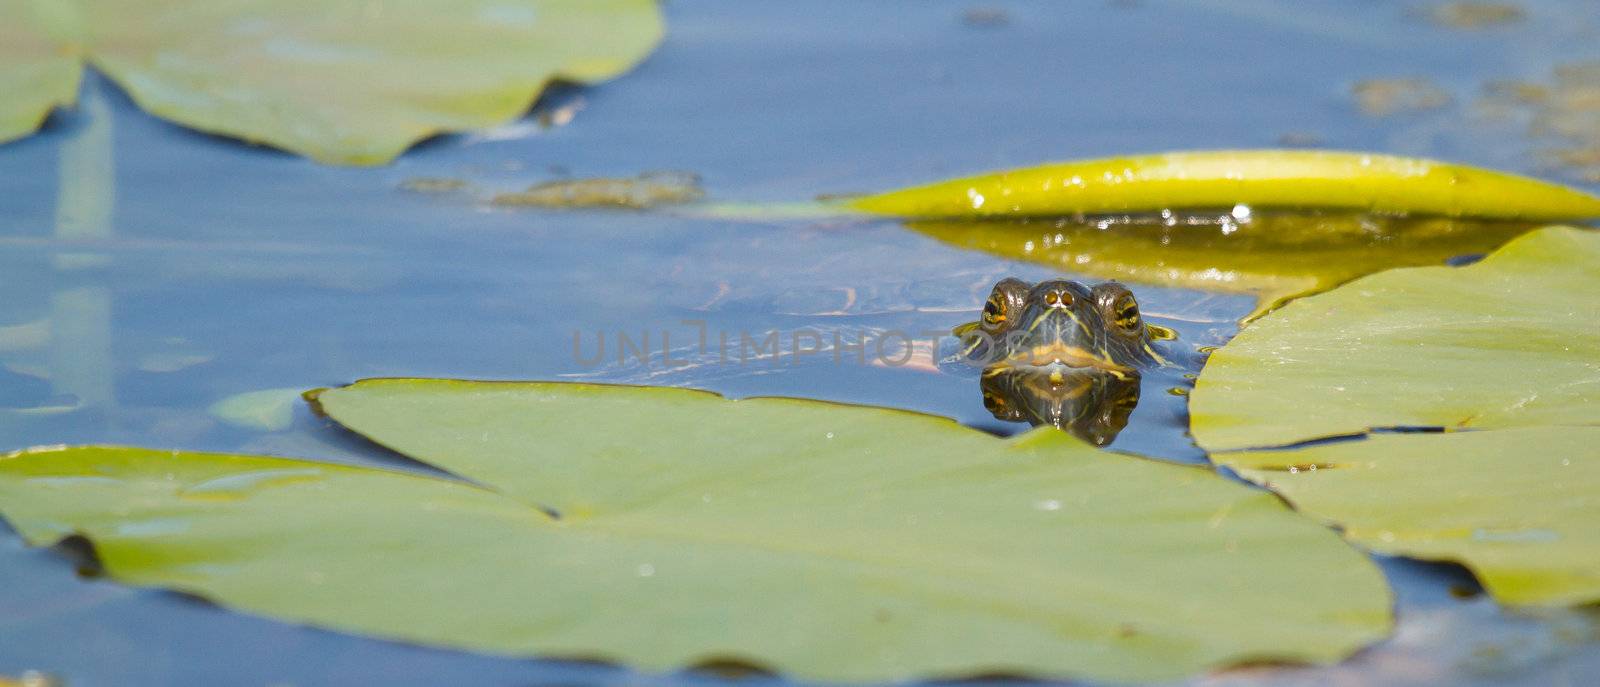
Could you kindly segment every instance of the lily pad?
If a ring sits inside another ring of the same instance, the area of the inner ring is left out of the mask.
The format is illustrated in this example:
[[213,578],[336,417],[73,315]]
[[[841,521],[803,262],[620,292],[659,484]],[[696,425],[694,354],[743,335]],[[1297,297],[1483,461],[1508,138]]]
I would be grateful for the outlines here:
[[301,390],[290,388],[258,390],[231,395],[212,404],[208,409],[208,414],[232,426],[263,431],[280,431],[292,425],[294,409],[300,399]]
[[1600,198],[1560,185],[1494,171],[1424,159],[1362,153],[1295,150],[1236,150],[1181,152],[1056,163],[941,182],[848,200],[846,206],[861,211],[907,218],[1068,217],[1085,214],[1151,213],[1165,210],[1226,209],[1241,205],[1254,209],[1340,209],[1379,213],[1522,220],[1553,220],[1600,217]]
[[[1279,491],[1299,508],[1343,527],[1351,539],[1382,552],[1460,561],[1476,571],[1494,596],[1510,603],[1563,604],[1600,601],[1600,547],[1589,532],[1600,508],[1600,346],[1600,233],[1554,226],[1521,237],[1474,266],[1397,269],[1361,279],[1323,295],[1297,301],[1252,326],[1211,357],[1191,396],[1192,431],[1214,460]],[[1388,428],[1432,428],[1446,433],[1373,435],[1360,442],[1296,444]],[[1241,449],[1289,445],[1289,450],[1258,452]]]
[[1600,516],[1600,427],[1530,427],[1512,429],[1434,434],[1380,434],[1363,441],[1334,443],[1298,450],[1225,453],[1215,457],[1244,477],[1273,489],[1307,514],[1340,527],[1347,538],[1376,552],[1430,560],[1459,561],[1473,571],[1491,595],[1505,604],[1574,605],[1600,601],[1600,531],[1593,526]]
[[81,75],[81,64],[75,46],[52,37],[55,26],[47,12],[50,6],[31,0],[0,0],[0,16],[6,19],[0,23],[0,143],[24,137],[37,129],[55,107],[72,105],[75,101]]
[[373,380],[312,395],[322,412],[360,433],[474,482],[286,459],[105,448],[35,450],[0,460],[0,510],[32,544],[44,545],[78,532],[93,542],[109,575],[133,584],[183,589],[241,610],[353,632],[500,654],[600,658],[654,671],[734,659],[808,679],[856,682],[1003,673],[1129,681],[1175,678],[1244,661],[1329,662],[1383,636],[1391,626],[1390,595],[1374,565],[1327,530],[1288,511],[1276,498],[1196,469],[1097,451],[1052,428],[1002,440],[942,419],[907,412],[783,399],[730,400],[691,390],[546,383],[481,383],[441,380]]
[[1328,213],[1255,213],[1242,219],[1231,215],[1131,216],[1091,219],[1025,219],[965,221],[912,221],[907,227],[958,247],[980,250],[1003,257],[1043,264],[1071,273],[1138,284],[1179,287],[1256,296],[1257,304],[1244,319],[1250,321],[1296,297],[1321,292],[1362,276],[1398,266],[1438,265],[1453,257],[1486,253],[1537,225],[1519,222],[1418,217],[1385,217],[1342,212]]
[[[433,134],[498,126],[523,114],[552,79],[589,83],[616,77],[644,58],[661,39],[662,21],[654,0],[509,0],[416,1],[394,6],[360,0],[179,0],[157,3],[116,0],[65,0],[58,6],[82,11],[80,34],[49,40],[22,27],[0,29],[0,57],[10,57],[12,38],[27,57],[68,38],[84,42],[88,60],[125,88],[138,104],[150,113],[200,130],[270,145],[333,164],[383,164],[414,143]],[[38,85],[23,93],[43,94],[14,100],[13,91],[5,91],[5,107],[38,113],[40,105],[61,101],[62,73],[77,74],[76,59],[51,59],[46,66],[17,72]],[[0,128],[14,119],[0,114]]]

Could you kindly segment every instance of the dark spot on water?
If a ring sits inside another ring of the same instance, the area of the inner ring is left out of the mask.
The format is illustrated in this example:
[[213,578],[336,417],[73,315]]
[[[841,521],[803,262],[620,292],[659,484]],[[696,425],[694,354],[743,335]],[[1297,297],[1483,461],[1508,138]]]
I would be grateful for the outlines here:
[[434,194],[453,193],[467,189],[469,185],[464,179],[445,177],[412,177],[401,182],[400,189],[415,193]]
[[82,534],[74,534],[64,538],[54,546],[53,550],[64,557],[73,565],[76,572],[80,577],[90,579],[99,578],[105,576],[105,569],[92,541]]
[[957,678],[931,681],[925,684],[938,685],[968,685],[1001,683],[1006,684],[1043,684],[1040,680],[1031,677],[1010,673],[994,671],[995,672],[983,672]]
[[966,10],[962,13],[961,20],[964,25],[979,28],[996,28],[1004,26],[1010,23],[1010,16],[1004,9],[993,7],[974,7]]
[[1424,433],[1442,433],[1446,431],[1446,428],[1439,426],[1412,426],[1398,425],[1400,426],[1382,427],[1376,427],[1369,429],[1370,433],[1377,434],[1388,434],[1392,433],[1399,434]]
[[1486,254],[1482,253],[1472,253],[1453,257],[1446,260],[1446,264],[1453,267],[1460,267],[1473,264],[1483,259]]
[[713,676],[721,679],[736,680],[763,678],[773,678],[778,675],[771,670],[760,666],[746,660],[735,658],[712,658],[692,665],[687,672]]
[[1444,2],[1433,6],[1421,13],[1425,19],[1440,27],[1461,30],[1474,30],[1500,26],[1520,22],[1526,18],[1526,12],[1519,6],[1511,3],[1487,2],[1476,0],[1459,0],[1461,1]]
[[1281,135],[1277,138],[1277,144],[1284,147],[1301,148],[1308,148],[1321,146],[1324,142],[1324,139],[1316,133],[1300,131],[1302,132],[1288,132]]
[[162,591],[164,594],[186,604],[210,607],[218,607],[217,603],[206,597],[198,594],[181,590],[167,589]]

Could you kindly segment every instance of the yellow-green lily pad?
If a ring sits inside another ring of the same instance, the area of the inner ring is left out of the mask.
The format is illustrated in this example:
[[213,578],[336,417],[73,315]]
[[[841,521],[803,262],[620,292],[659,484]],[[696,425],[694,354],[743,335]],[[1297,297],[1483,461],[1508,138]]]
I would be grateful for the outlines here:
[[[1600,312],[1600,232],[1555,226],[1518,238],[1477,264],[1461,268],[1435,267],[1392,270],[1355,281],[1331,292],[1296,301],[1253,325],[1211,357],[1191,396],[1192,434],[1216,461],[1279,491],[1297,507],[1343,527],[1349,538],[1378,551],[1461,562],[1476,571],[1492,594],[1512,604],[1567,604],[1600,601],[1600,548],[1589,529],[1600,514]],[[1445,433],[1374,434],[1363,441],[1300,443],[1391,428],[1431,428]],[[1244,449],[1275,446],[1288,448],[1262,452]]]
[[1230,150],[1165,153],[1056,163],[940,182],[847,200],[846,206],[861,211],[906,218],[1068,217],[1085,214],[1153,213],[1165,210],[1228,209],[1241,205],[1254,209],[1339,209],[1378,213],[1537,221],[1600,217],[1600,198],[1560,185],[1501,172],[1431,160],[1364,153],[1296,150]]
[[91,59],[149,112],[197,129],[263,143],[335,164],[383,164],[415,142],[433,134],[493,127],[523,115],[552,78],[585,83],[616,77],[644,58],[660,40],[663,26],[654,0],[417,0],[401,3],[377,3],[364,0],[183,0],[155,4],[122,0],[78,0],[84,4]]
[[691,390],[546,383],[483,383],[439,380],[375,380],[313,394],[323,413],[381,443],[473,482],[297,460],[110,448],[45,449],[0,459],[0,510],[32,544],[43,545],[78,532],[94,543],[108,574],[127,583],[183,589],[236,609],[352,632],[506,655],[604,658],[652,672],[732,659],[812,680],[858,682],[1001,673],[1124,681],[1170,679],[1245,661],[1331,662],[1385,635],[1391,626],[1390,595],[1375,565],[1322,526],[1289,512],[1275,497],[1198,469],[1097,451],[1051,428],[1004,440],[941,419],[902,411],[782,399],[730,400]]
[[329,164],[386,164],[416,141],[435,134],[493,127],[521,116],[551,80],[591,83],[618,76],[644,58],[660,40],[664,28],[655,0],[415,0],[385,3],[362,0],[176,0],[158,3],[123,0],[61,0],[55,3],[2,0],[0,17],[26,16],[31,8],[58,21],[0,26],[0,120],[0,140],[32,131],[51,105],[72,101],[79,67],[75,45],[82,42],[86,58],[124,88],[145,111],[192,128],[282,148]]
[[1141,284],[1178,287],[1255,296],[1257,304],[1244,319],[1252,320],[1294,298],[1321,292],[1356,278],[1393,267],[1442,264],[1453,257],[1486,253],[1537,225],[1520,222],[1429,217],[1386,217],[1345,212],[1323,213],[1262,212],[1240,219],[1231,214],[1150,216],[1089,219],[929,220],[908,222],[907,227],[955,246],[983,251],[1003,257],[1043,264],[1069,273]]
[[75,102],[81,73],[81,65],[76,46],[53,37],[55,26],[48,6],[33,0],[0,0],[0,82],[0,143],[23,137],[37,130],[51,111],[57,107],[71,105]]
[[1361,441],[1332,443],[1298,450],[1225,453],[1216,457],[1242,476],[1273,489],[1304,512],[1341,528],[1347,538],[1377,552],[1431,560],[1459,561],[1473,571],[1493,598],[1509,604],[1546,605],[1590,604],[1600,598],[1600,509],[1600,427],[1528,427],[1512,429],[1431,434],[1380,434]]

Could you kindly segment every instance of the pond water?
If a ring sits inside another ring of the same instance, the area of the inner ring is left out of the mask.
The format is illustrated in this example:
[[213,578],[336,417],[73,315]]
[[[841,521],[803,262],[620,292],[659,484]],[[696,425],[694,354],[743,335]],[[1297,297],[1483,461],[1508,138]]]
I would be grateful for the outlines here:
[[[1556,66],[1600,58],[1600,11],[1589,1],[1523,3],[1521,21],[1472,31],[1430,23],[1421,6],[1379,2],[997,2],[753,3],[667,2],[668,40],[638,71],[597,88],[556,90],[537,107],[563,126],[541,126],[538,114],[496,131],[431,140],[384,169],[341,169],[184,130],[141,114],[117,88],[90,77],[79,109],[53,118],[42,133],[0,149],[0,448],[88,442],[251,452],[426,469],[378,451],[297,407],[287,429],[221,421],[208,407],[240,392],[335,385],[370,376],[566,379],[697,386],[734,396],[785,395],[894,406],[945,415],[999,434],[1017,431],[985,410],[975,372],[939,362],[952,343],[937,336],[973,318],[995,280],[1063,276],[1047,268],[954,248],[890,222],[710,219],[662,213],[493,209],[465,194],[410,193],[400,187],[412,178],[468,179],[478,190],[510,190],[561,177],[630,176],[657,169],[696,172],[713,200],[772,202],[888,188],[977,171],[1060,159],[1170,149],[1307,145],[1425,155],[1579,182],[1539,153],[1557,143],[1527,135],[1533,113],[1484,102],[1485,83],[1504,78],[1547,83]],[[251,684],[711,684],[719,679],[698,674],[647,676],[603,665],[489,658],[351,637],[226,612],[184,596],[77,578],[61,552],[30,550],[0,525],[0,675],[42,669],[80,685]],[[1586,611],[1508,612],[1475,592],[1470,576],[1454,567],[1381,560],[1398,593],[1399,628],[1394,637],[1337,667],[1243,669],[1196,680],[1205,684],[1353,681],[1584,684],[1600,680],[1600,617]],[[1160,288],[1136,289],[1152,320],[1176,330],[1179,368],[1146,377],[1139,407],[1112,448],[1183,462],[1205,461],[1184,435],[1183,373],[1198,370],[1197,348],[1225,343],[1253,299]],[[1365,114],[1352,92],[1363,79],[1424,78],[1443,96],[1413,93],[1389,115]],[[785,341],[777,356],[727,360],[699,349],[699,334]],[[796,331],[867,342],[866,356],[793,355]],[[876,344],[895,334],[921,337],[907,354]],[[650,343],[647,361],[618,349],[618,336]]]

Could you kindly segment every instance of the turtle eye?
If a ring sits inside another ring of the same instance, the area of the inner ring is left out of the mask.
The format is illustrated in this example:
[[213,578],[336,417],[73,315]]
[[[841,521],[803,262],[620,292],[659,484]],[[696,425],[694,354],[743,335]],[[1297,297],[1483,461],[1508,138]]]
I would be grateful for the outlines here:
[[1112,310],[1116,326],[1125,330],[1132,330],[1137,328],[1141,322],[1140,312],[1136,301],[1131,294],[1124,294],[1115,301]]
[[1007,317],[1004,304],[997,295],[986,302],[982,314],[983,323],[990,328],[998,327],[1006,321]]

